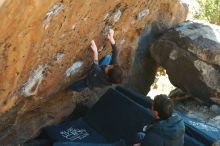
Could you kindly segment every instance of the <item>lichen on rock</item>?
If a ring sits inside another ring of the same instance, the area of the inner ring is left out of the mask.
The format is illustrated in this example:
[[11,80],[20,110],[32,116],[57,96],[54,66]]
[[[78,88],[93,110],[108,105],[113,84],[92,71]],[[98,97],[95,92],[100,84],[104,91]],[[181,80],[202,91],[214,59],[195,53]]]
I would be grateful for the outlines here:
[[83,63],[82,61],[78,61],[74,63],[73,64],[70,68],[68,68],[66,72],[66,76],[69,77],[71,76],[78,71],[79,71],[80,67],[84,64]]
[[24,95],[28,97],[28,96],[32,96],[37,94],[38,88],[42,81],[44,77],[45,71],[46,73],[47,65],[39,65],[37,69],[35,70],[34,71],[30,76],[28,80],[23,86],[22,88]]
[[53,6],[53,7],[49,9],[44,19],[43,26],[46,30],[48,27],[49,27],[51,19],[53,18],[53,16],[57,15],[58,12],[64,8],[64,4],[62,3],[58,3]]

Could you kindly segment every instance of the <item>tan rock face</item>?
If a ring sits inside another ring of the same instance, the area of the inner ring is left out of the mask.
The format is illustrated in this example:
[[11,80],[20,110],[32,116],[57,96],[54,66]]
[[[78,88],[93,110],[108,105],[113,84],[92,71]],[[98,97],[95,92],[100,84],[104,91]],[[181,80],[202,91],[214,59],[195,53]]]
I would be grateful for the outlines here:
[[[86,0],[82,1],[76,0],[41,0],[8,0],[3,2],[0,7],[0,78],[1,82],[0,87],[0,111],[1,115],[0,120],[0,145],[5,144],[16,144],[21,143],[37,135],[40,129],[45,126],[58,122],[71,113],[77,103],[84,101],[91,97],[99,96],[101,93],[90,92],[87,90],[82,93],[74,93],[64,90],[70,83],[86,75],[92,61],[92,53],[89,46],[91,40],[95,39],[99,48],[100,58],[111,51],[110,45],[106,40],[106,34],[109,28],[114,28],[116,32],[116,36],[117,44],[120,49],[119,60],[126,73],[126,77],[124,85],[138,90],[142,92],[146,92],[145,86],[148,89],[153,79],[156,65],[149,56],[148,50],[149,46],[157,34],[185,20],[187,8],[176,0],[151,0],[147,1],[143,0],[128,0],[114,1]],[[149,78],[145,73],[153,74]],[[149,64],[145,60],[149,60],[153,63]],[[145,27],[145,32],[141,33]]]

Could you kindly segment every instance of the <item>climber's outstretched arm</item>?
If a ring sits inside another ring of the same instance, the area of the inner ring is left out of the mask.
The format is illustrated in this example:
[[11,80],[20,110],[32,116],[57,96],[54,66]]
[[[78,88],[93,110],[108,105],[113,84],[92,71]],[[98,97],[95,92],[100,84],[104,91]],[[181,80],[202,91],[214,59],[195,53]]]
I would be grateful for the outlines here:
[[92,40],[91,43],[91,48],[93,52],[94,62],[98,62],[98,50],[94,40]]
[[114,30],[112,29],[110,29],[108,34],[108,38],[112,45],[115,45],[114,34]]
[[114,37],[114,30],[112,29],[110,29],[108,34],[108,38],[111,44],[112,48],[112,59],[110,64],[118,64],[117,58],[118,56],[118,49],[116,45],[116,43]]

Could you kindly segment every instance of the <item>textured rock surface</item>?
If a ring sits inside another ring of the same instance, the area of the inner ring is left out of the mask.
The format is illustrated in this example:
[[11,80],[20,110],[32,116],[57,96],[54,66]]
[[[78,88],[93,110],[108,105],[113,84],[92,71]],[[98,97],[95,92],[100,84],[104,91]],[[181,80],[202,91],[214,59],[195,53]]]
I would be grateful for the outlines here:
[[154,78],[155,68],[156,63],[151,59],[148,50],[151,43],[158,34],[186,19],[187,8],[177,0],[151,0],[147,1],[143,0],[109,0],[105,1],[95,0],[85,0],[83,1],[75,0],[6,0],[1,4],[0,11],[0,78],[1,82],[0,87],[0,145],[24,143],[23,142],[37,135],[40,129],[45,126],[59,122],[66,116],[70,114],[77,103],[86,101],[90,98],[99,96],[102,92],[93,93],[87,90],[81,93],[74,93],[64,90],[71,82],[85,76],[91,64],[92,58],[91,51],[89,47],[91,39],[95,39],[99,48],[100,58],[111,51],[110,46],[105,39],[106,33],[110,27],[116,29],[116,38],[118,46],[120,49],[120,63],[125,70],[127,79],[124,81],[124,85],[142,92],[147,92]]
[[166,69],[170,79],[173,84],[178,87],[185,91],[206,101],[210,101],[211,100],[219,103],[220,95],[220,27],[215,25],[186,21],[188,22],[183,23],[174,29],[170,30],[165,34],[155,43],[151,49],[151,53],[154,59]]
[[197,119],[215,127],[220,128],[220,120],[219,111],[220,107],[217,105],[207,105],[207,103],[203,102],[199,99],[197,97],[193,97],[190,95],[188,95],[179,89],[174,89],[169,96],[171,98],[174,100],[175,108],[175,109],[188,117],[195,119]]

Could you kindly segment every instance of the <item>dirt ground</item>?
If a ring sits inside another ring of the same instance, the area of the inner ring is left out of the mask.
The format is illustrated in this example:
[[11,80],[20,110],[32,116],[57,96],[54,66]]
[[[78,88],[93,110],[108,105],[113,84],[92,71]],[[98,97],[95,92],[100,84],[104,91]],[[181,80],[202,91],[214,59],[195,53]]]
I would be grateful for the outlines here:
[[198,101],[194,99],[187,99],[183,101],[176,101],[175,104],[176,109],[177,109],[183,112],[189,117],[193,118],[198,119],[216,127],[220,128],[220,106],[218,105],[213,104],[211,105],[206,105],[205,103],[201,103]]

